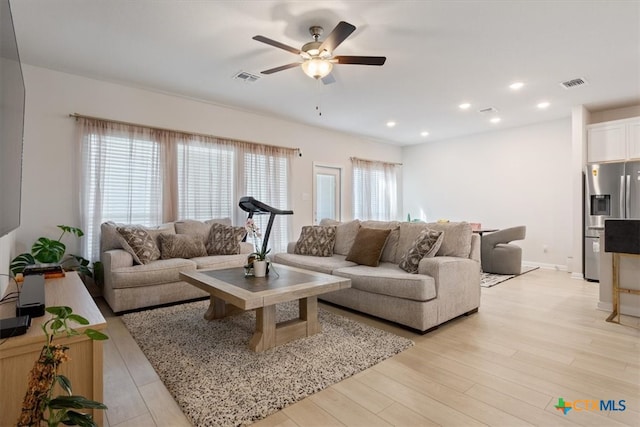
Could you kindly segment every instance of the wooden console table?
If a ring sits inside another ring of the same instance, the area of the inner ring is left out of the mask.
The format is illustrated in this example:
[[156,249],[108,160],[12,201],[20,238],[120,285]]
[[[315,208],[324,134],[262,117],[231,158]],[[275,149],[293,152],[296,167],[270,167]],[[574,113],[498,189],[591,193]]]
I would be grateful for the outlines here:
[[[30,328],[25,335],[0,340],[0,426],[16,425],[26,391],[29,373],[38,357],[45,342],[45,336],[40,325],[52,316],[46,312],[44,316],[32,319]],[[68,353],[70,360],[60,365],[60,372],[70,379],[74,393],[98,401],[103,402],[103,341],[92,341],[84,335],[68,337],[56,337],[55,342],[68,346]],[[83,326],[73,324],[74,328],[80,331],[86,328],[101,330],[106,328],[106,321],[77,274],[71,271],[65,278],[47,279],[45,283],[45,306],[70,306],[73,311],[89,320],[89,325]],[[15,304],[2,304],[0,308],[0,318],[7,318],[15,316]],[[93,414],[95,422],[99,425],[103,424],[103,411],[97,409]],[[13,286],[9,286],[9,291],[14,290]]]

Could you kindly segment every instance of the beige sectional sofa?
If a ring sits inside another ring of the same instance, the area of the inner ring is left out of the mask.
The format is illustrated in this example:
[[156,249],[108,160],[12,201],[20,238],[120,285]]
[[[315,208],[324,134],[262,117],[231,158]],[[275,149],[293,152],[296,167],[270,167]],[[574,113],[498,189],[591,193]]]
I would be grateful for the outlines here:
[[[100,249],[104,272],[103,296],[115,313],[206,297],[207,293],[179,279],[179,272],[200,269],[225,268],[243,266],[247,260],[247,255],[253,251],[253,246],[246,242],[240,242],[240,253],[229,255],[213,255],[184,258],[156,259],[145,264],[136,263],[132,254],[123,248],[123,240],[117,230],[117,224],[108,222],[101,225]],[[145,229],[152,238],[158,240],[160,235],[172,235],[179,234],[198,235],[206,239],[213,223],[231,226],[231,219],[225,218],[203,222],[190,220],[168,223],[157,227]]]
[[[319,298],[329,302],[404,325],[422,332],[426,332],[455,317],[477,311],[480,304],[480,237],[472,233],[470,224],[465,222],[453,223],[434,223],[362,221],[356,220],[344,223],[323,220],[320,226],[336,226],[333,255],[326,257],[295,254],[297,241],[290,243],[286,253],[275,254],[273,262],[349,278],[352,282],[351,288],[323,295]],[[360,265],[348,260],[357,235],[362,228],[386,228],[391,229],[381,254],[379,266]],[[402,258],[409,250],[418,236],[426,228],[443,232],[441,244],[435,256],[422,258],[419,262],[417,274],[408,273],[399,267]]]

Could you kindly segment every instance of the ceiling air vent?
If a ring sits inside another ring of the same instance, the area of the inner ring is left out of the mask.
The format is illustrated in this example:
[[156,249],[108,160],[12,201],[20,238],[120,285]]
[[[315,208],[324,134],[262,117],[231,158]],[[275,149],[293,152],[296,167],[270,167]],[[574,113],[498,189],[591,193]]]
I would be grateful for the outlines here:
[[233,77],[234,79],[242,81],[246,83],[253,83],[259,79],[260,77],[244,71],[240,71]]
[[483,108],[477,111],[480,113],[497,113],[498,111],[496,108],[492,107],[485,107],[487,108]]
[[582,78],[575,78],[561,83],[559,84],[566,89],[570,89],[587,84],[586,80]]

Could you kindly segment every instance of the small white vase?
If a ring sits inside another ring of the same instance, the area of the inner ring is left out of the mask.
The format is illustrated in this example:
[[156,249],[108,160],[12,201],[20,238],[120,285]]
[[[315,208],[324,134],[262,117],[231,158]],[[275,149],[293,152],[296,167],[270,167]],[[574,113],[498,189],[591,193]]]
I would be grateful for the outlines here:
[[253,263],[253,268],[254,276],[257,277],[266,277],[267,262],[263,260],[255,260]]

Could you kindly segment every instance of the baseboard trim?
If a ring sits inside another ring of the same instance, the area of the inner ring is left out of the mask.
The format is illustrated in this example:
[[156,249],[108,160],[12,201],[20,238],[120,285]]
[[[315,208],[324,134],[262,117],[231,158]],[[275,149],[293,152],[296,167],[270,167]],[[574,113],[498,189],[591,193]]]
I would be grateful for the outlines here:
[[[620,304],[620,313],[623,315],[627,315],[636,317],[640,317],[640,307],[631,306]],[[612,303],[599,301],[597,304],[597,308],[602,311],[612,312],[613,308]]]
[[537,267],[541,269],[547,270],[562,271],[568,271],[568,269],[567,265],[554,264],[534,262],[530,261],[523,261],[522,264],[524,266],[533,267]]
[[584,275],[581,273],[571,273],[571,278],[573,279],[580,280],[584,280]]

